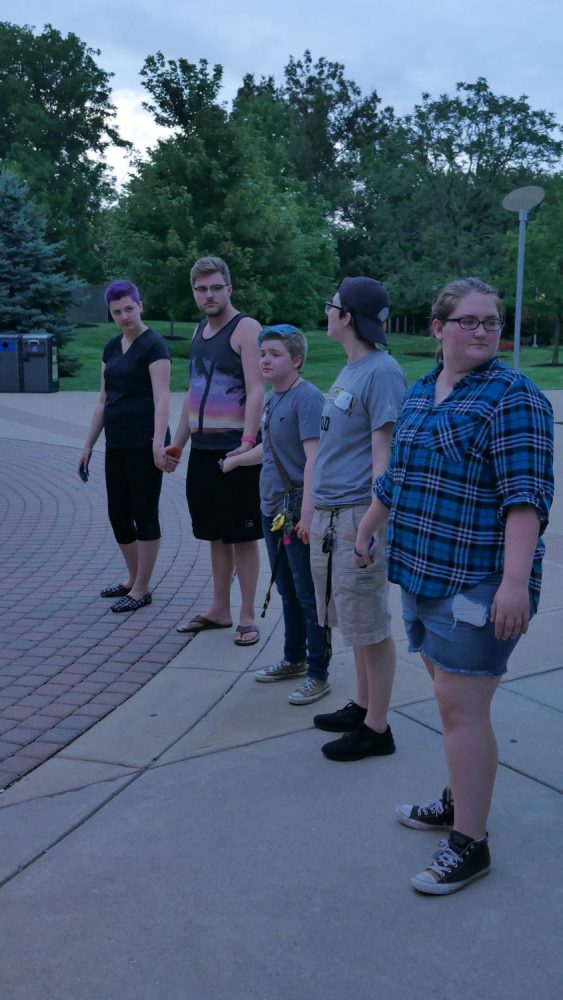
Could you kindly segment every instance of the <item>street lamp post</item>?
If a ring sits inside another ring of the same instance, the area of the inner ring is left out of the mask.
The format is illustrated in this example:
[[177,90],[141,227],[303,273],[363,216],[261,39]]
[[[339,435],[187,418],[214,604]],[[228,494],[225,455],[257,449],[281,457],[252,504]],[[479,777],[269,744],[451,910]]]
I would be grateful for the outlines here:
[[541,203],[545,194],[544,189],[538,186],[525,186],[512,191],[502,200],[503,207],[508,211],[517,212],[519,217],[519,231],[515,313],[514,334],[514,342],[513,365],[515,369],[519,368],[520,341],[522,310],[526,226],[529,210]]

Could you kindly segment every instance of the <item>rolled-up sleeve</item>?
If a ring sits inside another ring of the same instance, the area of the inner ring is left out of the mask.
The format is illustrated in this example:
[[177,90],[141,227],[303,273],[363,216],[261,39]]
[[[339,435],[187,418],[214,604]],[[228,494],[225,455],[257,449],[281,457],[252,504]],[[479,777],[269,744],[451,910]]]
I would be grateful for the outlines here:
[[375,479],[373,486],[374,495],[388,508],[390,508],[392,503],[392,478],[390,470],[390,466],[388,466],[387,471]]
[[517,505],[530,505],[537,510],[540,521],[540,534],[547,527],[554,490],[553,464],[554,446],[554,420],[552,408],[548,400],[529,379],[523,377],[516,380],[503,396],[493,418],[490,450],[499,498],[498,517],[503,522],[510,508]]

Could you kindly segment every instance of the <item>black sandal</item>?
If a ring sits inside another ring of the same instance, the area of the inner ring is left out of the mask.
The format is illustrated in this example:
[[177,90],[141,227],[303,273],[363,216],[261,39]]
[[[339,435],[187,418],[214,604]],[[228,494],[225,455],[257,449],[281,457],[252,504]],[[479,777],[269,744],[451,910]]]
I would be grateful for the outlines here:
[[149,592],[137,600],[128,595],[115,602],[111,607],[111,611],[115,613],[123,613],[135,611],[147,605],[151,604],[152,600],[152,595]]
[[119,598],[127,596],[129,594],[130,588],[125,587],[123,584],[117,584],[103,589],[100,593],[101,598]]

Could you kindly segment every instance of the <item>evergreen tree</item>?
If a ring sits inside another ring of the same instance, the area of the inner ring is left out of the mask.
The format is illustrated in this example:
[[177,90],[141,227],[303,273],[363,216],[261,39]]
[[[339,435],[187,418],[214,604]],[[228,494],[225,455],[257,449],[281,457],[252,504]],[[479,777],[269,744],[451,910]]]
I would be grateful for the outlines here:
[[[72,327],[65,319],[64,312],[70,303],[76,290],[82,287],[83,283],[70,278],[59,270],[63,254],[62,245],[50,243],[45,239],[46,222],[29,196],[26,184],[7,168],[0,172],[0,331],[23,333],[41,330],[55,335],[60,349],[72,338]],[[73,374],[77,369],[77,363],[62,356],[61,374]]]
[[46,219],[48,239],[64,241],[65,258],[72,272],[90,281],[100,281],[103,268],[96,247],[96,225],[101,208],[113,195],[112,179],[103,155],[110,144],[124,148],[129,144],[121,139],[115,126],[116,111],[111,101],[111,75],[97,64],[98,50],[91,50],[75,33],[64,34],[48,24],[39,32],[28,25],[21,26],[0,21],[0,164],[15,170],[29,184],[29,190]]

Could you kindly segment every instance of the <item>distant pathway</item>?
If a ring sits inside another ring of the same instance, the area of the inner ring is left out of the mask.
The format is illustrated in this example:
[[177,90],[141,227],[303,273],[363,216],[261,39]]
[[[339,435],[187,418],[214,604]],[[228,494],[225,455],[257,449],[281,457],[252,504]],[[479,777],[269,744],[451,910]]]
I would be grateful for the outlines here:
[[187,517],[183,474],[165,477],[161,505],[163,539],[153,583],[153,604],[131,615],[115,615],[110,610],[111,602],[98,597],[101,587],[122,580],[124,567],[107,521],[102,452],[93,454],[90,482],[83,484],[75,473],[78,449],[3,439],[0,443],[0,622],[0,790],[13,782],[61,749],[128,698],[172,660],[187,640],[175,632],[175,626],[198,600],[210,577],[207,547],[193,539]]

